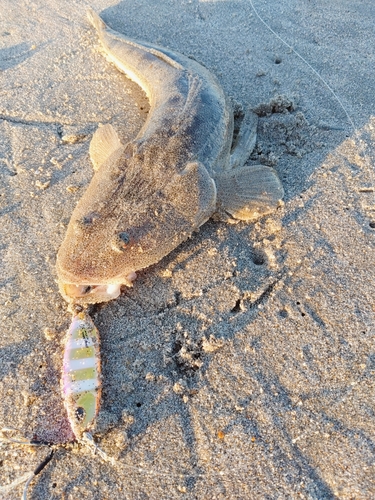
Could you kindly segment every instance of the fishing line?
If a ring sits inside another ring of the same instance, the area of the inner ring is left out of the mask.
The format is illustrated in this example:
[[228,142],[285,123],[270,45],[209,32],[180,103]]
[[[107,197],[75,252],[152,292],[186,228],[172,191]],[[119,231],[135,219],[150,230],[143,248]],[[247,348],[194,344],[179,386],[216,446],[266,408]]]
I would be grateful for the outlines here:
[[258,11],[253,4],[253,0],[248,0],[256,16],[269,31],[279,40],[295,54],[298,58],[302,60],[305,65],[312,71],[331,93],[339,104],[346,116],[348,121],[352,128],[355,135],[357,135],[356,127],[353,120],[347,111],[343,103],[332,87],[328,83],[308,61],[296,50],[285,40],[273,30],[271,26],[262,18]]

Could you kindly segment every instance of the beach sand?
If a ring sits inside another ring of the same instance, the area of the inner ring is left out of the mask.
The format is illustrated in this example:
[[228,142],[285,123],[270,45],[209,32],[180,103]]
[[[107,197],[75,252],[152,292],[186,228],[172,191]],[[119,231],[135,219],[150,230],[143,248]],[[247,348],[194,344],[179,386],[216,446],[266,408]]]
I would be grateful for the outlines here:
[[[59,388],[65,333],[72,319],[56,285],[55,258],[73,209],[93,174],[88,155],[89,142],[99,123],[112,123],[124,142],[134,137],[143,124],[149,107],[144,93],[106,61],[86,16],[86,2],[75,0],[2,0],[0,40],[0,249],[0,427],[16,427],[24,437],[58,443],[54,458],[29,486],[29,500],[180,499],[366,499],[375,498],[375,326],[374,322],[375,202],[374,3],[363,0],[352,1],[240,0],[128,0],[116,1],[93,0],[91,5],[113,28],[133,38],[154,42],[195,58],[215,74],[235,104],[255,109],[260,116],[256,148],[250,160],[276,167],[285,188],[285,206],[254,224],[207,222],[199,232],[156,265],[139,273],[133,289],[127,289],[118,300],[92,308],[92,316],[102,337],[103,395],[95,436],[101,447],[116,463],[105,462],[85,446],[68,444],[73,439]],[[48,449],[6,445],[0,448],[0,498],[19,499],[23,485],[10,490],[9,484],[35,468],[48,453]],[[252,7],[275,32],[271,34]],[[321,80],[320,74],[342,103]]]

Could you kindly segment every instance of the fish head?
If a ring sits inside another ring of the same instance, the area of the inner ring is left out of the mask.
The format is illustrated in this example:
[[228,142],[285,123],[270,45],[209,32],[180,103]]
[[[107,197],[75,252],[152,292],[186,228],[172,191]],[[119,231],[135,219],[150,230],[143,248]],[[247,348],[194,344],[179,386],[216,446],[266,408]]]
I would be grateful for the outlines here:
[[94,176],[87,190],[78,203],[73,213],[63,242],[58,252],[56,266],[60,292],[67,301],[79,304],[84,304],[109,301],[119,296],[122,285],[131,286],[137,271],[157,262],[171,251],[182,241],[188,237],[187,232],[191,226],[190,221],[180,214],[168,190],[164,189],[162,182],[151,178],[146,180],[138,176],[123,181],[110,175],[105,169],[100,169]]
[[129,201],[119,201],[115,198],[106,198],[105,203],[99,201],[101,197],[96,194],[96,201],[88,203],[87,191],[78,204],[69,224],[65,238],[58,252],[56,265],[57,269],[59,289],[65,299],[78,304],[83,304],[108,301],[114,299],[120,295],[122,285],[131,286],[136,276],[135,271],[147,267],[164,256],[163,243],[165,232],[158,238],[154,237],[158,225],[155,219],[155,211],[149,215],[147,210],[140,210],[140,206]]
[[[82,217],[77,218],[75,212],[69,224],[66,235],[57,255],[57,272],[60,291],[66,300],[80,304],[110,301],[120,295],[122,286],[132,286],[138,270],[147,267],[156,262],[177,245],[178,241],[171,244],[166,241],[168,232],[156,219],[155,210],[151,213],[137,209],[136,216],[127,216],[128,212],[133,215],[136,207],[129,206],[121,215],[117,216],[118,208],[116,201],[112,199],[113,203],[107,203],[103,211],[98,206],[96,211],[89,211]],[[126,203],[122,202],[120,207],[125,208]],[[111,205],[113,213],[107,213]]]
[[102,302],[114,299],[120,294],[122,285],[131,286],[138,270],[145,268],[159,261],[190,236],[192,232],[208,219],[215,209],[216,193],[214,184],[202,165],[197,162],[188,163],[185,168],[177,172],[172,169],[161,168],[156,162],[146,161],[144,157],[133,156],[125,161],[126,168],[107,163],[96,172],[87,190],[78,203],[72,215],[65,238],[57,254],[57,272],[60,291],[66,300],[80,304]]

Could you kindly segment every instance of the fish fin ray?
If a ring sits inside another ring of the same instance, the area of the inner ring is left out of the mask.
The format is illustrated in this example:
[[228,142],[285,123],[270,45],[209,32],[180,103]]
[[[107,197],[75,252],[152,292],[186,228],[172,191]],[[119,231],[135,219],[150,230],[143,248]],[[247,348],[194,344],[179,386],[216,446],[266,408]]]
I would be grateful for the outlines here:
[[243,166],[255,147],[257,134],[258,116],[250,110],[245,113],[242,121],[235,144],[230,155],[230,163],[232,168],[240,167]]
[[117,133],[111,124],[106,124],[96,130],[91,141],[89,151],[94,170],[98,170],[113,154],[121,148],[123,148],[123,146],[119,139]]
[[261,165],[253,165],[234,169],[220,174],[215,178],[218,194],[218,209],[230,214],[237,219],[250,221],[272,212],[279,206],[284,194],[283,187],[275,170],[269,167]]

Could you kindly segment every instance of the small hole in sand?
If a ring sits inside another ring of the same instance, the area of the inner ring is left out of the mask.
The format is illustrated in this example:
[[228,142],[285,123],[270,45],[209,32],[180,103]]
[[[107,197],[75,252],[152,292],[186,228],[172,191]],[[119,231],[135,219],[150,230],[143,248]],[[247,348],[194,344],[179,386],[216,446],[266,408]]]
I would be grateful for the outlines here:
[[373,228],[374,230],[375,226],[375,221],[371,221],[369,224],[370,228]]
[[254,264],[259,266],[264,264],[265,262],[265,258],[263,254],[259,252],[257,252],[252,255],[252,260]]
[[231,309],[232,314],[233,313],[236,313],[241,312],[242,308],[241,310],[241,299],[238,299],[236,302],[235,306]]
[[142,406],[142,403],[138,402],[137,404],[136,402],[136,405],[138,408]]
[[275,60],[275,64],[280,64],[282,61],[283,60],[279,57],[276,57]]

